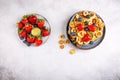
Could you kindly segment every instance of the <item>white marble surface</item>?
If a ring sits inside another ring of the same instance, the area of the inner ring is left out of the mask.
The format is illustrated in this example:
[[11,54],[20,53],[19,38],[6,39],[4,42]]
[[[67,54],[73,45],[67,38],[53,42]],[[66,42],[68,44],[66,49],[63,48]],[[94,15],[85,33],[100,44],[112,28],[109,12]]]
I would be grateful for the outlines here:
[[[120,41],[120,8],[120,0],[0,0],[0,80],[120,80],[120,45],[119,47]],[[58,36],[62,33],[66,34],[65,33],[65,29],[67,22],[71,15],[78,11],[81,10],[88,10],[93,11],[97,13],[102,17],[105,22],[106,26],[106,33],[105,38],[101,44],[97,47],[94,49],[85,51],[77,49],[76,50],[76,54],[71,56],[68,52],[70,48],[76,48],[71,45],[66,46],[64,50],[60,50],[59,48],[58,41]],[[23,44],[19,39],[17,33],[16,25],[16,21],[20,19],[24,14],[28,14],[31,13],[38,13],[46,17],[50,23],[51,25],[52,30],[51,35],[49,39],[45,44],[40,47],[28,47]]]

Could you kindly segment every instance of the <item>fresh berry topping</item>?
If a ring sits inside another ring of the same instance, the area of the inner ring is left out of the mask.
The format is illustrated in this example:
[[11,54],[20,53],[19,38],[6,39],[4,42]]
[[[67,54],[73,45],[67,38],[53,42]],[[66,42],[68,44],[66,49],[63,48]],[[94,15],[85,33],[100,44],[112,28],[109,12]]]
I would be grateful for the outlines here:
[[84,24],[87,25],[90,23],[87,21],[85,21]]
[[44,42],[40,39],[36,39],[35,41],[35,45],[38,46],[39,46]]
[[19,29],[23,28],[23,25],[20,21],[17,25]]
[[23,18],[21,22],[25,25],[25,24],[29,23],[28,22],[27,18]]
[[22,41],[24,38],[20,36],[19,37]]
[[32,43],[36,42],[35,41],[35,37],[29,36],[27,36],[27,42]]
[[91,36],[90,38],[89,34],[85,34],[83,38],[82,39],[83,42],[87,42],[91,40]]
[[27,24],[27,25],[24,26],[24,30],[25,29],[27,33],[30,33],[32,29],[32,25]]
[[42,36],[46,37],[47,36],[51,33],[47,30],[43,30],[42,32]]
[[79,20],[77,21],[80,21],[81,23],[82,19],[81,17],[77,19]]
[[90,18],[90,17],[89,13],[87,16],[86,14],[86,18]]
[[33,25],[36,23],[37,17],[35,15],[31,15],[33,16],[28,17],[28,21]]
[[44,20],[40,19],[41,20],[38,20],[37,24],[40,29],[42,29],[43,28],[45,23]]
[[72,37],[73,36],[76,36],[76,32],[71,32]]
[[20,32],[20,37],[26,38],[26,33],[27,32],[24,31]]
[[36,24],[32,25],[35,27],[38,27],[38,25]]
[[97,28],[93,25],[88,25],[88,29],[92,32],[94,32],[96,29]]
[[78,25],[78,30],[81,31],[84,29],[84,26],[81,24]]
[[85,31],[89,31],[88,27],[85,27],[84,29]]
[[30,43],[25,40],[22,42],[24,43],[28,46],[31,46],[31,43]]

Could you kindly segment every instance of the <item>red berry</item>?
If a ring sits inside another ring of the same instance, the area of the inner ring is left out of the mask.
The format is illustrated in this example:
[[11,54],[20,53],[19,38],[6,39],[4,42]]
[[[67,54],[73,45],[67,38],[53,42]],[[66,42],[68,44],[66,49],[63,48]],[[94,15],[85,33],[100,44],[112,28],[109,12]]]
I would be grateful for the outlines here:
[[32,43],[34,43],[35,42],[35,38],[33,37],[29,37],[28,35],[27,40],[27,42]]
[[18,28],[20,29],[23,28],[23,25],[20,21],[18,24]]
[[97,28],[93,25],[88,25],[88,29],[92,32],[94,32],[96,29]]
[[82,39],[83,42],[87,42],[91,40],[91,38],[89,34],[87,32],[87,35],[86,33]]
[[34,14],[32,17],[31,15],[28,19],[28,20],[33,26],[36,22],[37,18]]
[[35,40],[35,45],[38,46],[39,46],[44,42],[42,40],[38,39]]
[[20,36],[21,37],[26,38],[26,33],[27,32],[23,31],[19,34]]
[[84,26],[81,24],[78,25],[78,30],[81,31],[84,29]]
[[45,21],[38,21],[38,23],[37,24],[40,29],[42,29],[43,28],[45,23],[43,22]]
[[24,28],[28,34],[29,33],[30,33],[32,29],[32,25],[25,25]]
[[47,30],[43,30],[42,32],[42,36],[44,36],[44,37],[49,35],[51,33]]
[[23,18],[21,22],[24,24],[27,24],[28,22],[27,18]]

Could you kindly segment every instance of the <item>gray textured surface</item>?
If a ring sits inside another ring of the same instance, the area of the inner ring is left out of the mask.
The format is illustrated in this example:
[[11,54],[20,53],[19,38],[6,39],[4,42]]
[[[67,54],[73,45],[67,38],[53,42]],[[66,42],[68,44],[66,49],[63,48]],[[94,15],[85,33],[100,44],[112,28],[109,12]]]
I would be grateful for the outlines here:
[[[0,80],[120,80],[120,46],[119,48],[120,40],[120,36],[119,38],[120,30],[120,0],[0,0]],[[59,34],[64,33],[65,33],[65,29],[67,22],[71,15],[80,10],[88,10],[93,11],[100,15],[103,19],[105,21],[106,27],[106,35],[104,40],[103,41],[99,46],[94,49],[85,51],[77,49],[76,48],[77,53],[75,55],[71,55],[68,53],[69,49],[74,48],[71,44],[67,46],[66,46],[64,50],[60,50],[59,47],[58,42],[58,38]],[[40,47],[31,47],[29,48],[24,45],[19,39],[19,38],[17,34],[16,23],[24,14],[28,14],[30,13],[37,13],[42,15],[46,17],[47,18],[51,25],[52,31],[51,35],[49,39],[45,44]]]

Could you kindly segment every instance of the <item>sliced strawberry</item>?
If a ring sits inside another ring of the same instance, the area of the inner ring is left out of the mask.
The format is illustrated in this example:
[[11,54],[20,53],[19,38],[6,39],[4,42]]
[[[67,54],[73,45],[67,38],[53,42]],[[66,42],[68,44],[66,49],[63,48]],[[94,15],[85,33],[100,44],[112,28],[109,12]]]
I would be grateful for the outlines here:
[[43,30],[42,32],[42,36],[46,37],[47,36],[51,33],[47,30]]
[[81,31],[84,29],[84,26],[81,24],[78,25],[78,30]]
[[35,45],[38,46],[39,46],[44,42],[40,39],[36,39],[35,41]]
[[24,26],[24,30],[25,29],[27,33],[30,33],[32,29],[32,25],[27,24]]
[[23,18],[21,22],[25,25],[25,24],[29,23],[28,22],[27,18]]
[[32,43],[36,42],[35,41],[35,38],[30,36],[27,37],[27,42]]
[[28,17],[28,21],[33,25],[36,23],[37,17],[35,15],[31,15],[33,16]]
[[94,32],[96,29],[97,28],[93,25],[88,25],[88,29],[92,32]]
[[19,29],[23,28],[23,24],[20,22],[18,23],[17,24],[17,25]]
[[87,42],[91,40],[91,38],[89,34],[87,32],[87,35],[86,33],[82,39],[82,42]]
[[40,29],[42,29],[44,26],[45,22],[42,20],[40,21],[38,21],[37,24]]
[[19,33],[20,37],[26,38],[26,31],[22,30],[24,31],[22,31]]

